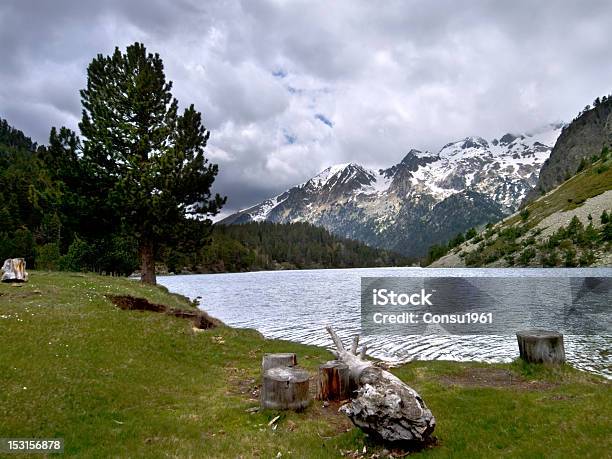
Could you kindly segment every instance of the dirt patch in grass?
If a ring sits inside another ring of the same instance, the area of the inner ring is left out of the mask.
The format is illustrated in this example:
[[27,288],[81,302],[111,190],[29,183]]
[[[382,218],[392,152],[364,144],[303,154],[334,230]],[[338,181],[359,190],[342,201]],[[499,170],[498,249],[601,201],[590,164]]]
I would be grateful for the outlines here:
[[463,371],[459,373],[451,375],[445,375],[440,377],[440,382],[448,386],[477,387],[508,388],[514,388],[524,390],[543,390],[555,387],[555,383],[539,380],[529,381],[511,371],[497,368],[485,368],[475,367],[473,368],[467,368]]
[[151,303],[147,299],[135,297],[128,295],[106,295],[107,298],[116,306],[123,310],[127,310],[148,311],[161,313],[191,320],[195,328],[202,329],[207,329],[214,328],[222,324],[221,322],[211,317],[203,311],[197,310],[189,310],[173,308],[162,304]]
[[261,385],[259,383],[256,379],[249,376],[250,374],[248,370],[230,366],[226,366],[225,369],[227,384],[227,388],[226,395],[238,395],[250,402],[254,403],[259,401],[259,393]]
[[350,400],[330,401],[317,400],[317,395],[319,382],[318,375],[311,375],[309,382],[309,394],[312,401],[308,408],[304,413],[306,419],[321,419],[325,420],[325,424],[330,428],[326,435],[318,434],[321,438],[326,439],[333,438],[333,436],[339,435],[349,431],[354,427],[352,423],[348,417],[338,412],[340,407]]
[[[339,408],[349,401],[332,401],[326,402],[314,399],[305,414],[307,419],[324,419],[331,432],[330,438],[336,435],[339,435],[349,431],[354,427],[353,424],[348,417],[338,412]],[[319,435],[320,437],[325,439],[325,435]]]

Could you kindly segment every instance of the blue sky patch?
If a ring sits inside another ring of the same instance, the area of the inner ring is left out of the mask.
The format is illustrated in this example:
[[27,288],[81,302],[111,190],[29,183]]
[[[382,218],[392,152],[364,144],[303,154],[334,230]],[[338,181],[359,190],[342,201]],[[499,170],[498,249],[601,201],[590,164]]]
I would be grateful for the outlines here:
[[322,114],[318,113],[314,117],[331,128],[333,128],[333,124],[331,120],[330,120]]
[[287,131],[284,131],[283,133],[286,143],[292,145],[290,144],[294,144],[297,140],[297,136]]

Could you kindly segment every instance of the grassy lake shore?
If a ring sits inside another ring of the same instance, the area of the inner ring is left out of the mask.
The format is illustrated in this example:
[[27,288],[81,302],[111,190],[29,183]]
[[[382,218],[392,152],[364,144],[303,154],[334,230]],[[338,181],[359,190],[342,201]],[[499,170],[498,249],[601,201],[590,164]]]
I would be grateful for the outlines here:
[[[0,284],[0,437],[64,437],[68,457],[266,457],[338,457],[366,449],[365,457],[381,453],[383,448],[373,443],[338,412],[336,403],[326,407],[316,400],[304,413],[254,412],[250,408],[256,407],[262,355],[267,352],[297,352],[299,363],[314,375],[319,364],[333,357],[326,349],[278,340],[267,340],[255,331],[223,326],[196,332],[187,320],[156,313],[118,310],[105,295],[127,294],[174,307],[194,307],[183,297],[168,293],[164,288],[144,286],[131,280],[83,274],[33,272],[29,283],[19,286]],[[434,361],[409,363],[392,371],[419,392],[437,418],[435,446],[413,454],[418,457],[606,457],[612,449],[612,396],[610,381],[566,366],[553,368],[521,364],[491,364]],[[275,429],[267,424],[280,413]]]

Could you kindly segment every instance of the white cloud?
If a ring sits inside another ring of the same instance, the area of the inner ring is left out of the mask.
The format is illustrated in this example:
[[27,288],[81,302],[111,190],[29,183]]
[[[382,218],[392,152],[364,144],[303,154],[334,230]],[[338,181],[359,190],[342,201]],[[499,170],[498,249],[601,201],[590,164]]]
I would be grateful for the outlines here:
[[228,195],[230,208],[245,207],[304,180],[332,163],[355,161],[378,168],[397,162],[411,148],[436,150],[446,142],[469,135],[497,136],[507,131],[522,131],[558,118],[568,120],[595,97],[609,92],[612,63],[608,58],[612,4],[604,1],[591,1],[588,6],[568,1],[463,2],[389,1],[382,5],[365,1],[282,1],[230,0],[223,2],[110,0],[93,3],[65,0],[50,3],[31,0],[8,0],[0,6],[0,115],[44,143],[51,125],[67,125],[75,129],[80,115],[78,90],[84,86],[86,65],[98,53],[109,53],[138,39],[163,57],[168,77],[174,81],[174,92],[183,106],[194,102],[212,132],[208,157],[220,164],[217,190]]

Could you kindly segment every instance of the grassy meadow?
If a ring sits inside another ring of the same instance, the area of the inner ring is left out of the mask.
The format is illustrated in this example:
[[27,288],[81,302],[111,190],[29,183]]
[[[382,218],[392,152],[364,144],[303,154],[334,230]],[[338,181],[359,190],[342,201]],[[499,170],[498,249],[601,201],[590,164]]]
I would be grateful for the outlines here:
[[[148,287],[127,279],[83,274],[33,272],[27,285],[0,284],[0,437],[64,437],[66,457],[166,457],[278,457],[379,457],[388,453],[400,455],[373,443],[337,411],[337,403],[326,407],[316,400],[303,413],[256,412],[261,358],[265,352],[297,352],[299,363],[315,375],[317,365],[333,357],[325,349],[263,338],[256,331],[223,327],[195,332],[189,321],[157,313],[119,310],[104,295],[128,294],[175,307],[194,307],[185,299],[160,287]],[[609,381],[568,367],[552,368],[515,363],[494,365],[437,361],[414,362],[392,370],[420,393],[437,418],[436,445],[410,455],[417,457],[607,457],[612,449],[612,395]],[[268,425],[279,414],[279,420]]]

